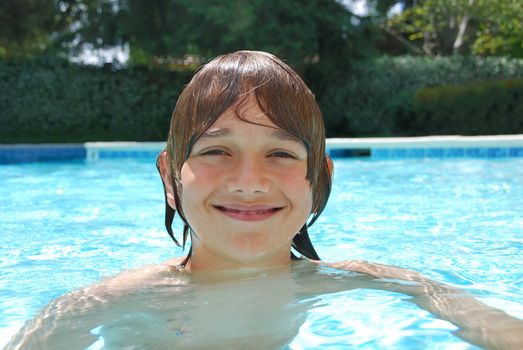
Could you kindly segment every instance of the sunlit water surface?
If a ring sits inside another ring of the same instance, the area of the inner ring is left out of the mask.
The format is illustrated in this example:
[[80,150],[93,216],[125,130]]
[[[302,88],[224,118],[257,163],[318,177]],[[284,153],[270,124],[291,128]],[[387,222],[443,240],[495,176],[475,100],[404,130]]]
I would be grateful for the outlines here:
[[[500,308],[523,319],[523,159],[480,160],[476,159],[375,161],[337,158],[331,199],[324,213],[311,230],[311,237],[321,257],[328,261],[361,259],[415,269],[439,281],[464,289],[487,304]],[[163,228],[163,193],[152,160],[116,160],[91,162],[0,165],[0,347],[53,299],[69,291],[88,285],[122,270],[162,261],[184,253],[169,240]],[[208,340],[214,345],[224,340],[226,330],[237,332],[235,344],[240,347],[255,344],[294,349],[338,348],[379,349],[472,349],[476,348],[454,336],[455,326],[439,319],[409,302],[406,296],[381,290],[362,288],[348,284],[347,290],[339,290],[341,285],[331,285],[305,268],[298,267],[290,277],[286,275],[271,277],[264,274],[212,287],[199,285],[190,275],[167,286],[148,289],[113,302],[101,321],[83,311],[70,316],[75,323],[91,317],[89,349],[120,348],[132,344],[137,348],[165,348],[166,344],[191,346],[189,334]],[[337,280],[346,278],[326,269],[319,273]]]

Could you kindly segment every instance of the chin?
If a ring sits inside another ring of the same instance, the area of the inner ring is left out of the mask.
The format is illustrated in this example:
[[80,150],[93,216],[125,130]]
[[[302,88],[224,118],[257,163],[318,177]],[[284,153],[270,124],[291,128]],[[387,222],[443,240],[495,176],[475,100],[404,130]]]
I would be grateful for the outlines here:
[[[266,256],[274,255],[276,251],[281,251],[286,245],[281,242],[275,242],[273,237],[267,234],[253,233],[243,233],[239,235],[235,235],[231,240],[231,247],[234,247],[233,250],[240,253],[240,255],[247,257],[252,257],[254,260]],[[281,247],[281,249],[275,249],[275,247]]]

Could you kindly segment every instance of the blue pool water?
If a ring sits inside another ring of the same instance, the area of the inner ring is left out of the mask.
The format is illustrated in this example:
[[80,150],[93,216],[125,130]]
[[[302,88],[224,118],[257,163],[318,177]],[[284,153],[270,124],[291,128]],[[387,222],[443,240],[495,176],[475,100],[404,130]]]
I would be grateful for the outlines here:
[[[434,279],[466,290],[482,301],[518,317],[523,318],[523,170],[523,158],[501,159],[445,159],[389,160],[335,159],[335,178],[332,196],[326,210],[311,230],[311,237],[321,257],[328,261],[359,259],[416,269]],[[0,348],[29,319],[33,318],[52,299],[72,290],[95,282],[121,270],[159,262],[183,253],[169,239],[163,228],[163,193],[152,159],[120,159],[93,162],[45,163],[0,166],[0,337]],[[372,349],[388,348],[469,349],[476,348],[451,334],[456,327],[405,301],[405,297],[394,293],[374,290],[357,289],[351,291],[320,295],[312,302],[302,323],[288,347],[292,349],[345,346]]]

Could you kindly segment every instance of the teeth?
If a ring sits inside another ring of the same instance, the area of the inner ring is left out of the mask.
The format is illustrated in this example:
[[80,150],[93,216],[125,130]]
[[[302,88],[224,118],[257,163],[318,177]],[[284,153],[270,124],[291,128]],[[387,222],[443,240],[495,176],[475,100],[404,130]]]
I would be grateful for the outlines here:
[[245,210],[233,209],[220,206],[217,207],[221,210],[222,210],[230,212],[248,215],[258,215],[274,211],[278,210],[280,208],[273,208],[261,210]]

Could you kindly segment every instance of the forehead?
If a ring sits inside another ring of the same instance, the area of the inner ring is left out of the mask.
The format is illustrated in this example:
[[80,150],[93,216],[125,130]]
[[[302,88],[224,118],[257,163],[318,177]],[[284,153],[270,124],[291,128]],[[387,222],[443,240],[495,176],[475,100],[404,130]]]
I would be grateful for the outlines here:
[[264,136],[282,141],[289,141],[302,144],[299,140],[287,132],[279,128],[266,125],[253,124],[253,123],[242,120],[234,116],[229,118],[224,118],[221,122],[219,120],[205,132],[199,139],[207,139],[221,137],[225,137],[244,134],[253,136],[252,135],[260,131]]
[[286,131],[277,126],[263,111],[253,98],[249,98],[245,103],[233,106],[223,113],[202,135],[203,138],[211,137],[229,136],[235,134],[251,133],[257,130],[272,138],[278,139],[284,141],[291,141],[301,143],[301,141]]
[[264,115],[256,118],[251,118],[239,117],[233,114],[224,114],[203,134],[201,138],[209,138],[222,137],[243,134],[253,135],[253,133],[260,132],[269,137],[285,141],[301,142],[289,133],[276,126],[269,118]]

